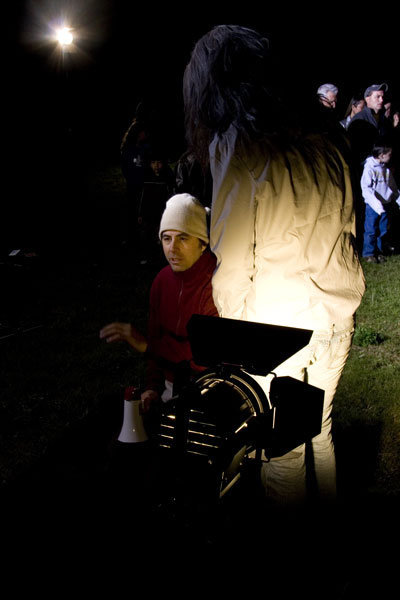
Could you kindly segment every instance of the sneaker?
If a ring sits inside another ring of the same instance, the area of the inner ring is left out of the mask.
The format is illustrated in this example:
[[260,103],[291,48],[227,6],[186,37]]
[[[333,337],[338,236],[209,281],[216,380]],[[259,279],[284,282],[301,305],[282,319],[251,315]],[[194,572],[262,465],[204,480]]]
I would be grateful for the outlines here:
[[378,263],[382,263],[386,262],[386,259],[384,255],[381,254],[377,256],[377,261]]
[[378,263],[378,259],[374,256],[365,256],[367,257],[363,257],[365,261],[365,262],[372,263]]

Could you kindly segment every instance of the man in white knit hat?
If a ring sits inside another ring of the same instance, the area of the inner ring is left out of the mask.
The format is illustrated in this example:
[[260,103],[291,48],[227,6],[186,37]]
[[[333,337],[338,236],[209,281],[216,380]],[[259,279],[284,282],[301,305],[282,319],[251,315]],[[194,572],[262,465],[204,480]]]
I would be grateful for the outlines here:
[[165,256],[169,263],[173,271],[178,272],[184,271],[191,267],[201,256],[209,242],[206,218],[206,209],[196,198],[186,193],[175,195],[167,201],[165,210],[162,216],[160,224],[159,233]]
[[165,256],[169,264],[161,270],[155,278],[151,287],[148,335],[147,339],[135,330],[131,324],[123,323],[112,323],[101,330],[100,337],[109,342],[124,340],[137,350],[148,354],[148,365],[145,389],[141,396],[144,409],[148,409],[151,403],[160,399],[167,401],[172,395],[172,387],[177,367],[183,362],[187,362],[195,373],[202,368],[193,363],[186,325],[192,314],[218,316],[212,297],[211,279],[215,268],[215,258],[208,248],[207,210],[198,200],[189,194],[183,193],[172,196],[168,201],[160,222],[159,235]]

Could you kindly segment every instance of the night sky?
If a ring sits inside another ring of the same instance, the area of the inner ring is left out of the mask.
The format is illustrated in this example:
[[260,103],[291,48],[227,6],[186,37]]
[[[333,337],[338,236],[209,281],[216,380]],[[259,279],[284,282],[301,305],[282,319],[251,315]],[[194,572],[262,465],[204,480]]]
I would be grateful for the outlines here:
[[[63,177],[67,177],[64,167],[73,156],[80,161],[79,168],[96,160],[117,160],[121,137],[133,118],[137,104],[143,98],[155,99],[171,132],[171,154],[176,155],[183,149],[181,84],[183,71],[195,41],[217,23],[234,23],[256,28],[270,39],[274,83],[295,103],[306,94],[312,94],[321,83],[334,82],[340,89],[338,110],[341,118],[352,95],[373,83],[388,82],[392,93],[397,97],[398,50],[397,23],[384,15],[385,27],[374,33],[370,15],[359,9],[350,14],[347,6],[318,4],[318,10],[307,5],[294,9],[287,5],[267,9],[262,17],[254,14],[254,8],[229,9],[214,1],[185,7],[175,4],[138,3],[130,0],[15,0],[5,8],[8,25],[6,36],[7,52],[3,73],[5,101],[3,146],[6,150],[5,174],[11,185],[6,202],[6,232],[16,231],[16,214],[20,221],[34,198],[40,214],[41,207],[56,202]],[[62,56],[51,36],[53,28],[64,19],[73,28],[76,41],[74,52]],[[63,148],[65,131],[73,132],[74,147]],[[69,173],[75,165],[69,164]]]

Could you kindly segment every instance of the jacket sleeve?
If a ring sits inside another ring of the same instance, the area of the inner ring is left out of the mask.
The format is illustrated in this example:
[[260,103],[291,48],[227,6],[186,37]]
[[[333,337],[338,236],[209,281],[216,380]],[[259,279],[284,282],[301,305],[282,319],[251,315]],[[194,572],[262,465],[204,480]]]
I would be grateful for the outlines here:
[[393,201],[394,199],[399,206],[400,206],[400,196],[396,181],[393,174],[391,170],[389,170],[389,186],[393,193],[392,198]]
[[374,171],[370,168],[366,168],[363,172],[361,179],[361,188],[363,197],[366,203],[379,215],[385,212],[382,204],[378,199],[375,194],[374,185]]
[[221,317],[243,319],[247,297],[251,287],[254,269],[254,239],[256,204],[255,182],[249,170],[235,152],[235,137],[226,136],[222,139],[214,139],[210,147],[210,164],[213,177],[213,192],[210,239],[211,249],[217,257],[217,265],[212,281],[214,302]]

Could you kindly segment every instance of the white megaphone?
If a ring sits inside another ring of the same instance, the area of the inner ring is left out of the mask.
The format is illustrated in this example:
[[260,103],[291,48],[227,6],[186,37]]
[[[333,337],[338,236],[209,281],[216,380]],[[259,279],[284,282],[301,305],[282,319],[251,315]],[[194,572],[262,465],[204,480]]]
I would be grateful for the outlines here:
[[141,399],[134,399],[136,388],[131,386],[125,389],[124,400],[124,410],[122,427],[118,437],[118,441],[126,443],[134,443],[147,441],[148,437],[144,427],[142,415],[140,413],[140,407]]

